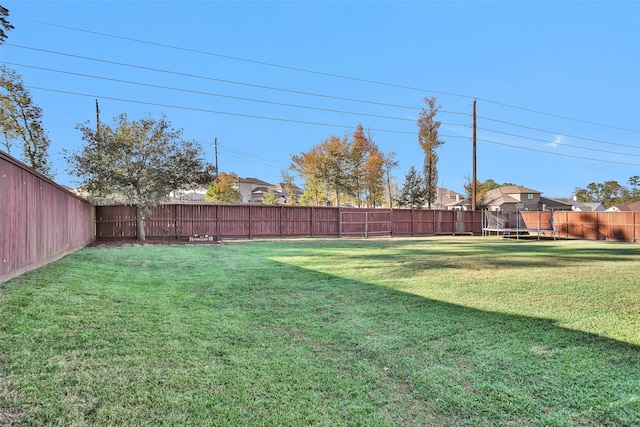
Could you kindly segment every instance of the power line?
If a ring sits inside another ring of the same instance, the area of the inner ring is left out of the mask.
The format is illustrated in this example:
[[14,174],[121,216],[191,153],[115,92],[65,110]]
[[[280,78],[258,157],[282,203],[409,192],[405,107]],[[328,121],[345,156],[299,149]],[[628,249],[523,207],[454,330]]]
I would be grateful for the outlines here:
[[631,145],[618,143],[602,140],[590,138],[567,134],[561,133],[562,132],[551,131],[534,127],[527,126],[501,120],[491,118],[483,116],[477,116],[480,118],[491,121],[495,122],[537,131],[553,134],[560,136],[594,142],[631,148],[635,148],[636,149],[640,147],[636,145]]
[[40,21],[33,21],[41,24],[76,31],[112,38],[177,50],[222,58],[265,66],[312,74],[347,80],[403,89],[440,94],[450,96],[465,98],[474,98],[469,96],[440,91],[430,90],[390,83],[354,77],[331,73],[284,65],[221,54],[194,49],[143,40],[94,31]]
[[[343,97],[288,89],[270,86],[249,83],[211,77],[180,72],[165,70],[151,67],[136,65],[113,61],[48,50],[7,43],[3,45],[24,49],[37,51],[55,55],[65,56],[73,58],[119,66],[149,71],[192,78],[219,82],[229,84],[238,85],[301,95],[344,101],[368,104],[389,107],[416,110],[421,110],[418,107],[386,103],[359,99]],[[464,115],[469,115],[468,113],[447,111],[441,109],[440,113]]]
[[[53,51],[16,45],[6,43],[10,46],[77,58],[85,60],[101,62],[121,66],[177,75],[226,83],[250,86],[273,90],[326,98],[398,108],[417,110],[420,108],[401,105],[384,103],[359,99],[348,98],[300,91],[293,91],[286,89],[220,79],[205,76],[176,72],[154,68],[123,63],[76,55]],[[394,120],[413,121],[412,119],[339,110],[283,103],[204,92],[143,83],[59,70],[3,61],[7,64],[73,75],[145,86],[193,93],[261,103],[345,114],[356,115]],[[495,122],[537,131],[578,139],[595,142],[631,148],[640,148],[636,146],[574,135],[534,127],[496,119],[484,116],[477,116],[483,119]],[[470,113],[440,110],[439,113],[468,116]],[[460,125],[443,122],[442,124],[455,126]],[[528,138],[523,136],[517,137]]]
[[[70,75],[115,82],[141,86],[182,92],[244,101],[258,103],[288,107],[335,113],[361,116],[402,121],[415,122],[416,119],[389,116],[332,109],[271,101],[220,94],[208,92],[185,89],[167,86],[139,82],[87,74],[34,66],[4,61],[4,63],[11,65]],[[453,125],[450,123],[441,123],[447,125]]]
[[[569,144],[563,142],[556,144],[565,147],[569,147],[592,151],[601,152],[610,154],[614,154],[627,156],[640,157],[640,154],[632,154],[600,149],[592,148]],[[553,141],[531,137],[524,136],[516,134],[500,131],[479,127],[477,127],[478,130],[482,130],[486,131],[515,137],[525,139],[542,142],[550,144],[554,144]]]
[[228,154],[234,154],[240,156],[247,157],[263,162],[267,162],[272,163],[278,165],[282,165],[282,161],[263,156],[228,147],[220,144],[219,147]]
[[[226,112],[190,107],[177,106],[173,105],[138,101],[120,98],[81,93],[38,87],[28,86],[33,89],[86,97],[106,99],[123,102],[146,105],[185,110],[225,115],[266,120],[312,125],[330,127],[337,127],[345,129],[356,129],[352,126],[349,126],[315,122],[269,117]],[[558,156],[607,163],[635,166],[640,166],[637,164],[622,162],[604,160],[559,153],[507,144],[484,139],[477,139],[480,141],[503,146]],[[411,132],[380,129],[370,129],[373,131],[389,133],[406,134],[414,135],[416,132]],[[457,136],[459,138],[467,138],[469,137]],[[458,125],[462,127],[467,125]]]
[[41,21],[33,21],[37,23],[54,27],[117,39],[194,53],[265,66],[324,76],[341,79],[360,82],[377,85],[438,94],[468,99],[477,99],[489,103],[542,115],[603,127],[636,133],[640,133],[640,130],[621,127],[546,112],[480,97],[421,88],[343,75],[272,63],[227,55],[211,52],[171,45],[128,37],[105,33]]
[[[40,90],[78,96],[106,99],[115,101],[154,106],[168,108],[208,113],[257,119],[285,122],[319,126],[332,127],[347,129],[354,129],[357,127],[351,126],[325,123],[281,118],[227,112],[200,108],[180,106],[166,104],[132,100],[128,99],[76,92],[54,89],[32,86],[27,86],[32,89]],[[415,132],[372,128],[371,130],[379,132],[415,135]],[[468,126],[462,125],[450,124],[454,126]]]
[[566,154],[560,153],[551,152],[543,150],[530,148],[503,143],[498,142],[484,139],[477,139],[480,141],[496,145],[507,146],[505,147],[515,148],[523,150],[559,156],[569,158],[599,162],[614,164],[633,166],[638,167],[640,164],[629,163],[625,162],[613,161],[585,157]]

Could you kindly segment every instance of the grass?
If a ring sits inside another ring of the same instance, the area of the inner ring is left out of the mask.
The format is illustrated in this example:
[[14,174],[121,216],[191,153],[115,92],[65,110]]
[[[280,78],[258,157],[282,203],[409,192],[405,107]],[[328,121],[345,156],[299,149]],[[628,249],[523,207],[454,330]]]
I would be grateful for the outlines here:
[[555,426],[640,426],[640,245],[571,241],[507,241],[495,238],[436,238],[432,239],[310,240],[259,241],[211,246],[135,246],[86,249],[0,286],[0,409],[23,425],[131,425],[304,425]]

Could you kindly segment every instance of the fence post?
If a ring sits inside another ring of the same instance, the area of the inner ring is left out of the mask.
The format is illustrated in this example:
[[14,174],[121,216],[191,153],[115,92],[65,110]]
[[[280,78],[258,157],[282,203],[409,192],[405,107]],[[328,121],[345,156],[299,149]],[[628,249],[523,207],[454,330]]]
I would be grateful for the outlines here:
[[411,222],[412,228],[411,233],[412,237],[415,237],[415,210],[413,207],[411,211],[412,213],[412,224]]
[[311,237],[314,237],[315,227],[314,228],[315,220],[315,207],[313,206],[311,206],[311,224],[310,229],[311,233]]
[[283,224],[283,213],[284,207],[282,204],[280,207],[279,230],[280,228],[280,238],[282,238],[284,237]]

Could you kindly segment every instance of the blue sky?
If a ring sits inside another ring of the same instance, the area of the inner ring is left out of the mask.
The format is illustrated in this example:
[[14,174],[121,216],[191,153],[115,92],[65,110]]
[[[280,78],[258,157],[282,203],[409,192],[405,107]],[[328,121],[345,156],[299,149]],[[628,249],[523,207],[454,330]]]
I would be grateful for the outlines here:
[[89,1],[2,1],[15,28],[0,49],[0,60],[20,73],[36,104],[42,107],[57,182],[74,187],[76,180],[67,174],[60,150],[80,148],[82,142],[75,124],[96,119],[95,100],[99,101],[103,123],[124,112],[132,119],[165,114],[175,128],[184,128],[184,138],[201,142],[209,161],[214,162],[213,141],[218,138],[220,170],[275,183],[280,180],[280,170],[288,168],[291,155],[306,151],[328,137],[352,132],[358,123],[369,129],[383,152],[395,151],[401,166],[394,173],[400,184],[411,165],[422,168],[423,154],[418,146],[416,121],[425,97],[435,96],[442,108],[437,118],[442,121],[438,168],[441,186],[460,192],[472,173],[472,103],[477,98],[477,179],[516,183],[542,192],[546,197],[568,197],[591,182],[614,180],[625,186],[630,176],[640,175],[640,2],[386,2],[339,2]]

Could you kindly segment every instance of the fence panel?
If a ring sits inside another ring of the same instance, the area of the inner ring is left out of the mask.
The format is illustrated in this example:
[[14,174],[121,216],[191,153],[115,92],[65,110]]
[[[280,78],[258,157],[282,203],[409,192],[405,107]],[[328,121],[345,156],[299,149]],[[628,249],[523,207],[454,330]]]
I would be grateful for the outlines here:
[[103,238],[134,239],[137,237],[136,228],[136,208],[131,206],[119,205],[113,205],[111,206],[100,206],[96,207],[96,238]]
[[414,229],[413,236],[432,236],[435,234],[436,224],[435,225],[436,217],[436,213],[441,211],[427,210],[414,210],[414,217],[413,219]]
[[0,282],[46,264],[86,245],[95,239],[95,209],[90,203],[78,197],[4,152],[0,152]]
[[397,236],[414,236],[414,210],[404,209],[392,209],[391,213],[392,217],[392,235]]
[[339,237],[340,217],[340,210],[335,207],[313,207],[313,237]]
[[250,221],[250,206],[226,205],[218,205],[218,224],[219,228],[218,233],[218,238],[251,238]]
[[258,205],[250,207],[251,213],[251,238],[270,237],[282,237],[281,208],[278,206]]
[[628,241],[634,241],[634,212],[596,212],[598,228],[598,239],[605,240]]
[[281,206],[282,232],[283,237],[287,236],[294,237],[302,237],[313,236],[313,207],[307,207],[301,208],[289,206]]

